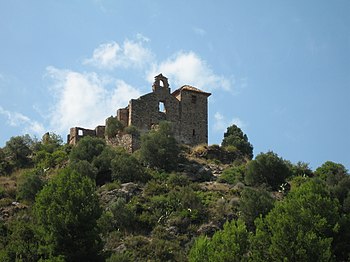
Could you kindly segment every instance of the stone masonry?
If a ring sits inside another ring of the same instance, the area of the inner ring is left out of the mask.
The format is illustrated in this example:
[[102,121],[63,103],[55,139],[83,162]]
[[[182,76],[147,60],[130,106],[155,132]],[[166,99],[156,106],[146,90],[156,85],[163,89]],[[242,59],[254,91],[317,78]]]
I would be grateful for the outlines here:
[[[134,126],[139,130],[141,134],[147,132],[164,120],[168,121],[172,123],[174,135],[178,142],[192,146],[200,144],[207,144],[208,140],[208,98],[211,94],[188,85],[183,86],[171,93],[169,86],[168,79],[161,74],[156,76],[152,88],[152,92],[144,95],[136,99],[131,99],[128,106],[117,110],[117,114],[116,118],[123,123],[125,127],[130,126]],[[71,128],[67,139],[69,144],[76,144],[81,137],[89,135],[104,138],[105,126],[98,126],[93,130],[76,127]],[[108,143],[122,146],[129,151],[132,152],[139,147],[139,137],[128,134],[123,134],[121,131],[114,140]]]

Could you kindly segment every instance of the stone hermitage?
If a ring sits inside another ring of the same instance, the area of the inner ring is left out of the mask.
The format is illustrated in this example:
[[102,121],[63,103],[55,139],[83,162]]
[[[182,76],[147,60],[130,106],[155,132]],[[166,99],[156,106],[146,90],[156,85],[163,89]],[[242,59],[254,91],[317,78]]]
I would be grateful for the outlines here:
[[[185,85],[171,93],[169,86],[168,79],[160,73],[155,78],[152,88],[152,92],[144,95],[136,99],[131,99],[127,107],[119,109],[117,111],[116,119],[123,123],[124,127],[134,126],[143,134],[156,127],[162,121],[168,121],[172,123],[173,134],[179,143],[192,146],[200,144],[208,144],[208,98],[211,94],[198,89],[192,86]],[[139,148],[140,142],[139,136],[123,132],[119,132],[116,137],[108,138],[104,135],[106,126],[99,125],[94,129],[87,129],[79,127],[72,127],[67,138],[67,143],[74,145],[84,136],[90,136],[104,138],[108,144],[123,146],[128,152],[133,152]]]

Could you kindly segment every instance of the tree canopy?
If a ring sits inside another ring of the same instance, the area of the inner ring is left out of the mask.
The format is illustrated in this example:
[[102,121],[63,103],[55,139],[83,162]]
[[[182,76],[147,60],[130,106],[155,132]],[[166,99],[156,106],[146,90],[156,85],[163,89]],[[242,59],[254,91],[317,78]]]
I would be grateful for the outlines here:
[[175,138],[172,131],[171,123],[166,121],[162,121],[157,129],[153,130],[146,134],[142,136],[141,141],[140,155],[143,162],[152,167],[154,167],[169,171],[176,168],[178,162],[180,150],[178,143]]
[[101,248],[97,225],[97,219],[101,216],[101,211],[95,189],[94,183],[90,178],[81,175],[69,169],[66,169],[59,172],[37,196],[34,208],[34,213],[37,220],[42,229],[42,233],[51,254],[56,255],[63,255],[67,261],[97,261]]
[[285,180],[285,179],[291,175],[291,172],[285,161],[276,154],[271,151],[266,153],[262,153],[256,156],[255,160],[253,160],[247,164],[247,168],[245,176],[245,180],[248,185],[258,186],[262,185],[269,186],[274,190],[278,189],[278,188]]
[[248,141],[248,139],[247,135],[243,133],[243,132],[239,127],[235,125],[231,125],[224,134],[224,137],[222,141],[222,146],[225,147],[233,146],[238,149],[241,153],[251,159],[253,158],[253,148],[252,144]]

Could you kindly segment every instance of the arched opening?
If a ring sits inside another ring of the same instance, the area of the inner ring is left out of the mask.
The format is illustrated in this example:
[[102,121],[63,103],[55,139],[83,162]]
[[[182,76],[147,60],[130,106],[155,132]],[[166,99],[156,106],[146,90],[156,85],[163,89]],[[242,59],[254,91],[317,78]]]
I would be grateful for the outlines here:
[[159,112],[166,113],[166,111],[164,102],[160,101],[159,102]]
[[83,130],[79,129],[78,132],[78,136],[83,136]]
[[159,81],[159,85],[160,87],[164,87],[165,85],[163,80],[161,78]]

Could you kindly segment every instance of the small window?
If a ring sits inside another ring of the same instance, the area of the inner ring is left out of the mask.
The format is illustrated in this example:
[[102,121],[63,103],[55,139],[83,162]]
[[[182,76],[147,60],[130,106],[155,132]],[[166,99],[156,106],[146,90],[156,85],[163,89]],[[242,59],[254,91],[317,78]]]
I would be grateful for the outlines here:
[[78,136],[83,136],[83,130],[79,129],[78,132]]
[[195,104],[196,104],[197,98],[195,95],[192,95],[191,98],[192,103]]
[[166,112],[164,102],[160,101],[159,104],[159,112],[164,112],[165,113]]
[[195,133],[195,129],[193,129],[192,135],[195,136],[196,134]]

